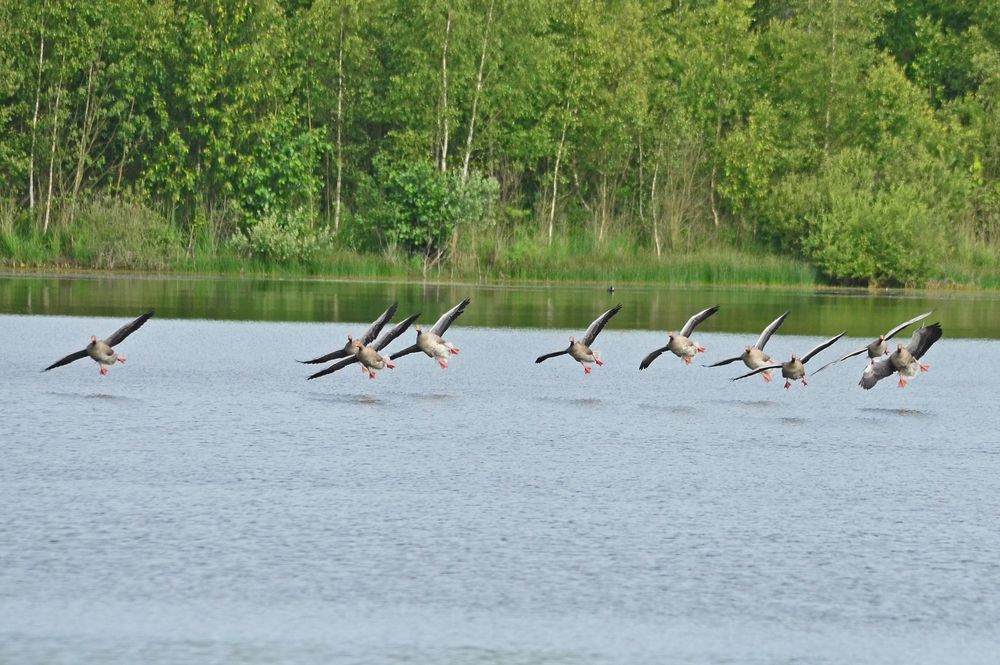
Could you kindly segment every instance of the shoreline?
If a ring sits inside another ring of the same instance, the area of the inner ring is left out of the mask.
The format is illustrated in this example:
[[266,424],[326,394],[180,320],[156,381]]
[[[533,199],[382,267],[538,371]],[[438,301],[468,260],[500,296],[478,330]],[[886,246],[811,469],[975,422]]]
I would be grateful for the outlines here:
[[487,278],[475,279],[464,276],[397,276],[391,275],[369,276],[348,276],[329,273],[317,274],[275,271],[219,271],[175,270],[159,271],[49,266],[29,266],[19,267],[0,264],[0,278],[22,277],[33,278],[69,278],[73,279],[122,278],[172,281],[199,280],[227,280],[248,279],[293,282],[366,283],[443,285],[506,288],[598,287],[603,288],[681,288],[686,287],[805,291],[842,295],[884,295],[957,294],[961,293],[978,294],[1000,293],[1000,289],[960,283],[914,287],[854,286],[850,285],[763,282],[740,282],[684,280],[655,281],[649,280],[613,280],[613,284],[604,281],[587,279],[554,278],[546,280],[527,278]]

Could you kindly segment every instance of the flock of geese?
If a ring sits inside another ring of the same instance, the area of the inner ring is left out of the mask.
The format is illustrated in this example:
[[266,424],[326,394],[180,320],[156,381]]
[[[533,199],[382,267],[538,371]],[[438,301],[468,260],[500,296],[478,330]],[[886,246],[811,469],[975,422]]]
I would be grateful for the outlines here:
[[[382,355],[382,351],[414,324],[419,314],[409,316],[379,336],[397,311],[397,302],[390,305],[370,326],[359,339],[348,335],[344,347],[300,363],[307,364],[333,363],[308,376],[308,381],[330,374],[356,363],[373,380],[377,371],[395,368],[392,362],[418,351],[435,360],[442,369],[447,369],[450,356],[459,354],[459,349],[443,337],[448,328],[464,311],[471,301],[467,297],[442,315],[430,330],[424,331],[420,325],[413,325],[416,335],[415,343],[391,355]],[[930,310],[896,326],[870,343],[822,366],[816,372],[855,356],[866,354],[869,361],[858,384],[867,390],[883,379],[898,373],[900,389],[919,372],[928,372],[928,366],[919,362],[929,349],[943,334],[939,323],[923,325],[914,332],[908,345],[900,343],[890,353],[888,341],[903,330],[929,316]],[[731,379],[737,381],[760,373],[766,383],[772,380],[771,371],[780,370],[787,390],[796,380],[807,386],[805,364],[815,356],[837,342],[847,331],[842,332],[818,344],[800,357],[793,353],[788,361],[778,363],[763,351],[765,346],[789,314],[787,310],[768,325],[753,345],[745,346],[741,354],[706,366],[717,367],[740,361],[751,371]],[[127,361],[113,349],[153,316],[153,311],[148,311],[104,339],[92,337],[85,348],[65,356],[42,370],[47,371],[89,356],[100,365],[100,375],[106,375],[110,366]],[[719,311],[719,305],[701,311],[691,316],[679,332],[669,331],[667,345],[650,352],[639,364],[640,371],[647,369],[655,360],[668,351],[690,365],[695,357],[706,349],[690,338],[696,327]],[[565,355],[580,363],[586,374],[591,374],[591,364],[603,365],[599,352],[591,347],[601,331],[622,308],[620,304],[606,311],[593,321],[579,340],[570,335],[567,348],[539,356],[534,363]]]

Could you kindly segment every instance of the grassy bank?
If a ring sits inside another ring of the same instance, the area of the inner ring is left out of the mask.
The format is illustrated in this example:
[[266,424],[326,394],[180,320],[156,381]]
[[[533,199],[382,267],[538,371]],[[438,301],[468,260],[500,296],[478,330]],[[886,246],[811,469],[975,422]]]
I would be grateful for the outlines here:
[[[268,239],[263,251],[242,241],[234,241],[235,233],[206,225],[183,232],[146,207],[121,203],[96,202],[80,209],[72,225],[54,225],[45,234],[14,210],[0,210],[0,266],[12,269],[51,270],[125,270],[165,273],[368,279],[423,279],[498,282],[510,281],[726,285],[819,286],[831,284],[815,267],[803,260],[767,251],[749,241],[687,238],[682,246],[657,253],[647,240],[621,231],[609,231],[601,240],[591,231],[557,232],[550,243],[547,234],[531,225],[503,232],[497,228],[461,234],[454,244],[451,258],[431,264],[396,248],[368,251],[352,248],[350,229],[339,236],[312,231],[298,236],[280,235]],[[1000,261],[993,248],[966,243],[964,251],[951,252],[926,284],[911,285],[944,288],[1000,289]]]
[[0,265],[8,268],[40,270],[128,270],[188,274],[240,274],[285,276],[320,276],[363,279],[436,279],[478,281],[555,281],[608,283],[671,283],[675,284],[809,286],[823,284],[819,274],[807,264],[764,253],[724,247],[687,251],[664,252],[661,256],[623,237],[613,237],[602,243],[581,242],[564,237],[556,237],[549,248],[541,238],[540,245],[528,247],[524,242],[509,244],[478,241],[475,247],[459,246],[455,259],[428,265],[420,258],[396,251],[366,252],[335,246],[327,247],[305,260],[298,259],[281,261],[242,253],[223,243],[196,242],[189,246],[164,247],[162,240],[138,236],[130,247],[128,239],[103,240],[97,237],[84,240],[59,231],[44,236],[36,233],[0,232]]

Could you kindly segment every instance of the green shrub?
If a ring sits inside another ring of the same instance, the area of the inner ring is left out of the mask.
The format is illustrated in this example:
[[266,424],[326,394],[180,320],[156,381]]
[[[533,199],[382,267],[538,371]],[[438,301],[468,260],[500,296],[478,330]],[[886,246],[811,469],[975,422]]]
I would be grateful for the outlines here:
[[879,167],[875,157],[863,149],[853,148],[831,157],[817,176],[788,178],[778,190],[785,205],[785,212],[774,225],[782,233],[782,244],[786,250],[800,251],[825,275],[834,281],[860,283],[908,285],[920,284],[930,278],[935,261],[942,256],[943,238],[927,193],[917,182]]
[[308,213],[302,208],[284,214],[270,214],[260,219],[245,231],[234,234],[229,242],[229,249],[248,258],[252,257],[275,263],[310,263],[315,259],[318,253],[330,247],[332,240],[327,229],[312,229],[308,222]]
[[492,223],[499,190],[497,180],[473,173],[462,183],[459,174],[442,173],[430,162],[420,161],[383,167],[380,191],[381,200],[367,217],[369,231],[380,236],[386,245],[404,250],[409,254],[421,256],[427,262],[435,263],[447,255],[449,244],[456,230],[464,226],[484,226]]
[[161,270],[171,266],[182,253],[183,242],[178,229],[162,216],[140,204],[115,199],[103,198],[86,202],[79,210],[73,225],[59,232],[63,254],[75,262],[100,269],[126,269]]

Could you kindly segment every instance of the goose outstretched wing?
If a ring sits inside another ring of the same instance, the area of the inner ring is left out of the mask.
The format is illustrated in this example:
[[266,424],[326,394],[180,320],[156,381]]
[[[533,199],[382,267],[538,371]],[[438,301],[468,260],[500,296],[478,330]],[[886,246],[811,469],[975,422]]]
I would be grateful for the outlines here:
[[549,353],[538,357],[535,361],[536,364],[544,361],[551,358],[567,354],[570,352],[567,348],[563,350]]
[[921,314],[909,320],[898,325],[883,335],[885,340],[889,340],[905,328],[920,321],[930,315],[934,311],[932,310]]
[[441,316],[432,328],[430,332],[442,336],[448,328],[464,311],[470,302],[470,298],[466,298]]
[[87,351],[84,349],[65,356],[44,369],[43,371],[47,371],[58,367],[63,366],[80,359],[87,357]]
[[414,321],[421,315],[417,313],[405,319],[396,325],[391,329],[382,335],[374,345],[375,351],[380,351],[406,331]]
[[358,358],[356,356],[352,356],[336,363],[307,377],[307,380],[311,380],[317,378],[333,373],[350,365],[358,362]]
[[779,369],[783,368],[781,364],[773,364],[760,367],[740,376],[732,378],[731,381],[734,381],[749,377],[768,370]]
[[360,339],[363,345],[371,345],[373,341],[377,338],[383,327],[392,319],[398,307],[398,303],[394,302],[372,323]]
[[762,332],[754,346],[758,349],[762,351],[772,335],[776,332],[790,312],[786,311],[767,326]]
[[686,322],[680,333],[681,336],[688,337],[691,335],[696,327],[708,318],[715,314],[720,308],[719,306],[713,306],[694,315]]
[[645,369],[652,364],[652,362],[669,349],[669,346],[665,346],[649,353],[641,362],[639,367],[640,371]]
[[147,320],[153,316],[154,312],[150,310],[129,323],[121,327],[103,341],[109,346],[114,347],[120,343],[131,334],[140,328]]
[[818,353],[832,345],[844,335],[847,331],[844,331],[839,334],[821,343],[812,349],[799,360],[804,364],[810,359]]
[[618,305],[608,310],[591,323],[584,335],[582,342],[585,346],[591,346],[599,334],[611,318],[612,318],[621,310],[622,304]]
[[919,359],[925,354],[932,345],[942,337],[943,332],[940,323],[935,323],[920,328],[914,332],[909,343],[906,348],[914,358]]

